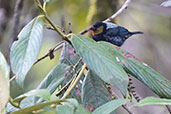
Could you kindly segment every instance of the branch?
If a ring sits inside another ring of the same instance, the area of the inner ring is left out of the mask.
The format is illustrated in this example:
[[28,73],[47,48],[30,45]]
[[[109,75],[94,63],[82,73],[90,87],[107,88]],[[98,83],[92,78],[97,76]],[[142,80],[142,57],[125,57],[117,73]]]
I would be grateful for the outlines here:
[[[122,10],[125,10],[128,6],[131,1],[132,0],[126,0],[125,2],[119,10],[114,14],[110,17],[103,21],[106,22],[111,21],[121,13],[124,11]],[[89,30],[90,32],[90,27],[86,29],[81,31],[82,32],[78,33],[82,35],[88,32]]]
[[71,91],[77,83],[79,80],[81,76],[86,68],[86,64],[84,62],[84,64],[81,69],[81,70],[75,80],[72,81],[71,84],[67,90],[62,97],[61,100],[63,100],[69,95]]
[[81,31],[79,34],[83,35],[83,34],[87,33],[90,29],[92,27],[90,27],[86,29]]
[[[60,89],[60,90],[56,92],[56,96],[59,96],[64,89],[65,91],[65,88],[68,88],[72,81],[75,80],[76,76],[75,76],[71,78],[69,82],[62,87],[62,89]],[[77,66],[78,68],[79,63],[83,60],[82,59],[81,57],[73,67],[71,71],[68,73],[70,74],[74,73],[77,74],[79,74],[77,72],[75,73]],[[78,72],[80,71],[79,69]]]
[[110,17],[105,20],[104,21],[104,22],[108,22],[113,20],[115,18],[127,8],[131,1],[132,0],[126,0],[125,2],[119,10],[114,14]]
[[34,65],[44,59],[49,56],[51,60],[52,59],[54,58],[53,52],[57,51],[59,49],[63,46],[64,41],[62,41],[58,43],[55,47],[51,48],[47,54],[42,57],[38,59],[34,62]]

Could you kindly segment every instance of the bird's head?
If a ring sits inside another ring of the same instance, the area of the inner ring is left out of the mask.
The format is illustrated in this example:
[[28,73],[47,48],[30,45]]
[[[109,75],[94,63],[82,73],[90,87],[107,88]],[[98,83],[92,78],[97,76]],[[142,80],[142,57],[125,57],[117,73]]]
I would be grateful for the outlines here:
[[100,21],[98,22],[97,22],[94,24],[93,25],[90,29],[92,31],[92,35],[95,35],[100,34],[104,32],[106,28],[106,24],[104,22]]

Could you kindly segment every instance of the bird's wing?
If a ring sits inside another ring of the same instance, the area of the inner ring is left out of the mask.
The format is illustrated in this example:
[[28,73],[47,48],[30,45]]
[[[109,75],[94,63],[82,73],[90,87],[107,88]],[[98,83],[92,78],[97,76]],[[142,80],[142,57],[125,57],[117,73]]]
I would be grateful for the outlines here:
[[119,29],[117,28],[111,28],[110,30],[109,28],[107,32],[106,30],[106,33],[104,35],[105,40],[109,42],[110,42],[115,45],[120,46],[123,44],[123,39],[119,34]]
[[131,35],[131,34],[126,28],[118,26],[119,33],[117,34],[120,36],[126,39],[130,37]]

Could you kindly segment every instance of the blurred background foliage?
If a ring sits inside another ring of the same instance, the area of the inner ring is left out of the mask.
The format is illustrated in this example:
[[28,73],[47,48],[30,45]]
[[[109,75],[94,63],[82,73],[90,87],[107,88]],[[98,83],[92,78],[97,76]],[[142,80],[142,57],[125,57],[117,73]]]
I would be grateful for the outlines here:
[[[122,47],[123,48],[142,60],[158,72],[163,75],[168,79],[171,80],[171,69],[171,60],[170,62],[171,54],[171,8],[160,7],[160,4],[165,0],[132,0],[132,1],[128,8],[115,19],[114,22],[129,29],[130,31],[134,31],[139,30],[144,32],[144,34],[131,37],[126,42]],[[71,24],[71,29],[73,33],[77,33],[93,24],[94,22],[103,20],[107,18],[117,11],[125,1],[123,0],[57,0],[48,4],[47,9],[49,15],[54,22],[58,25],[64,28],[67,33],[69,28],[68,22],[72,23]],[[0,49],[7,59],[9,61],[9,46],[13,30],[13,19],[14,11],[16,0],[0,0]],[[51,60],[47,58],[32,67],[25,81],[25,90],[21,91],[13,81],[11,89],[11,96],[15,97],[21,93],[25,92],[37,87],[37,86],[41,81],[54,66],[58,64],[58,60],[60,55],[60,51],[55,52],[55,59]],[[36,7],[34,0],[24,0],[20,19],[19,32],[23,26],[29,22],[32,18],[39,14],[39,12]],[[49,30],[45,29],[43,42],[41,50],[39,57],[40,57],[47,53],[57,42],[61,41],[60,36],[56,32]],[[148,88],[139,82],[135,80],[135,84],[138,91],[142,98],[146,97],[144,96],[154,95]]]

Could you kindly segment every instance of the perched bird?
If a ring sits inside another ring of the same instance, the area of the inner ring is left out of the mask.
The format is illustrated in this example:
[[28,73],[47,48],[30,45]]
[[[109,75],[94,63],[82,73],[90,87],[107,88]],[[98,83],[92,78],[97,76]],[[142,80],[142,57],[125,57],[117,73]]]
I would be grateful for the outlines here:
[[96,22],[90,29],[92,32],[92,36],[95,41],[106,41],[118,46],[122,46],[125,41],[126,40],[131,36],[137,34],[143,34],[143,32],[138,32],[140,31],[134,32],[130,32],[125,28],[109,22],[105,22],[99,21],[101,22]]

